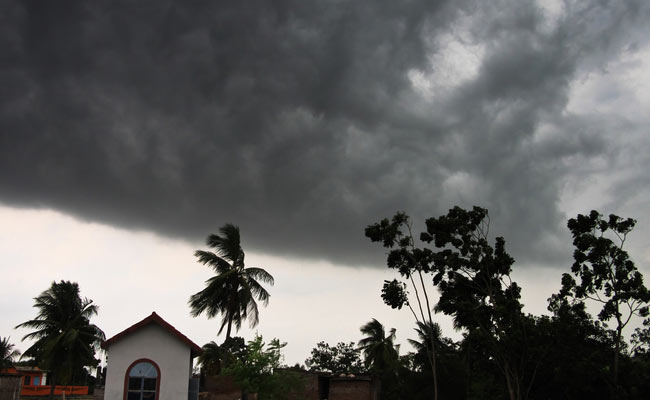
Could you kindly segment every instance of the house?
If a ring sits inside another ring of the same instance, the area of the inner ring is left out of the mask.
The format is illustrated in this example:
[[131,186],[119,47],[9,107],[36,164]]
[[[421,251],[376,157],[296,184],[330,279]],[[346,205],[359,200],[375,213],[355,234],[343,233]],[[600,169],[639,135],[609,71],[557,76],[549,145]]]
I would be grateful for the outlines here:
[[22,386],[37,386],[46,385],[46,372],[35,366],[14,366],[2,369],[0,372],[4,374],[14,375],[18,375],[22,377]]
[[[5,368],[0,371],[4,376],[16,376],[20,378],[20,397],[29,397],[48,396],[51,390],[51,386],[47,384],[47,371],[42,370],[36,366],[28,366],[21,365],[13,367]],[[67,395],[88,395],[88,386],[70,386],[56,385],[53,393],[56,395],[61,395],[64,393]]]
[[23,386],[39,386],[46,385],[46,381],[47,373],[43,371],[37,367],[23,366],[17,366],[15,368],[19,374],[23,376]]
[[202,349],[153,311],[151,315],[114,336],[102,343],[102,347],[107,351],[107,362],[104,400],[142,400],[146,399],[159,400],[184,400],[189,398],[190,384],[192,378],[193,358],[201,354]]

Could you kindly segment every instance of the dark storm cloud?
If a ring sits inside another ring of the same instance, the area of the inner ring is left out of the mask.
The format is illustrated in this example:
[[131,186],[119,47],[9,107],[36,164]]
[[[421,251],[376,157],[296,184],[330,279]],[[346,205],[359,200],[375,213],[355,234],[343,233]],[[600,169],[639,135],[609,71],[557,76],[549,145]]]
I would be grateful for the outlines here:
[[[421,1],[278,1],[210,2],[206,1],[94,2],[3,2],[0,20],[0,86],[0,201],[13,205],[56,208],[86,218],[198,241],[227,221],[241,225],[247,247],[278,254],[322,258],[353,265],[381,260],[381,251],[363,237],[363,227],[398,210],[406,210],[418,220],[443,213],[455,204],[488,206],[498,233],[504,235],[518,260],[554,262],[567,254],[559,196],[569,157],[595,157],[605,152],[608,137],[578,130],[562,131],[576,121],[564,113],[570,85],[580,71],[605,67],[609,58],[644,39],[637,33],[649,13],[646,2],[571,6],[554,21],[531,2]],[[448,91],[433,90],[432,100],[421,97],[408,76],[414,71],[432,73],[431,57],[442,54],[441,37],[456,30],[461,20],[469,21],[464,38],[484,51],[477,74]],[[542,137],[537,134],[542,123],[550,126],[550,134]]]

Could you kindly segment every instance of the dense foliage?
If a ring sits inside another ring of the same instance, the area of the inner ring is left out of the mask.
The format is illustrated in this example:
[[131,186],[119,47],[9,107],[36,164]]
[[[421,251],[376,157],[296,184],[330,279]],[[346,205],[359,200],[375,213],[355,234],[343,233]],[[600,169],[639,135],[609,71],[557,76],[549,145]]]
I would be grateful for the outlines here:
[[[635,319],[647,317],[650,297],[643,283],[643,278],[623,247],[636,221],[612,215],[606,218],[596,211],[569,220],[568,227],[574,238],[575,254],[571,273],[563,276],[560,291],[549,299],[550,316],[537,316],[524,313],[520,298],[521,288],[509,278],[515,261],[506,251],[505,239],[498,237],[490,244],[488,211],[477,206],[469,211],[456,206],[444,216],[426,219],[426,230],[416,238],[412,232],[412,221],[403,212],[366,227],[366,237],[388,248],[387,265],[398,272],[404,280],[385,281],[381,296],[385,303],[395,309],[407,307],[416,319],[415,338],[410,340],[416,352],[400,355],[395,379],[383,379],[381,399],[485,399],[508,398],[512,400],[529,399],[645,399],[650,391],[650,319],[646,318],[631,336],[629,347],[622,331]],[[463,332],[463,339],[455,342],[445,337],[428,313],[434,311],[452,316],[456,327]],[[592,301],[602,305],[596,320],[588,313],[585,301]],[[440,293],[436,303],[431,305],[433,289]]]
[[311,356],[305,361],[306,366],[311,370],[318,371],[327,371],[338,374],[342,373],[347,374],[357,374],[365,371],[361,357],[361,352],[352,341],[349,343],[339,342],[334,347],[324,342],[319,342],[311,352]]
[[282,354],[282,348],[287,345],[274,338],[267,345],[263,340],[262,336],[257,335],[254,340],[247,343],[245,352],[241,358],[235,357],[230,364],[223,369],[223,375],[232,376],[237,385],[246,393],[257,393],[258,399],[265,400],[286,399],[290,391],[299,390],[302,382],[299,376],[291,371],[281,368]]

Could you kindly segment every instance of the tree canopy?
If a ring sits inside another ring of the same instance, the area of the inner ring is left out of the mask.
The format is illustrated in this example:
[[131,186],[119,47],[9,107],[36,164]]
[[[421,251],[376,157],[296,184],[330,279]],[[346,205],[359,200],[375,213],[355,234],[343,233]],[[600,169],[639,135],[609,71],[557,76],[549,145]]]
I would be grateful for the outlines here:
[[305,364],[310,370],[319,371],[328,371],[337,374],[343,373],[346,374],[357,374],[365,371],[360,355],[360,351],[357,347],[354,342],[344,343],[346,342],[340,342],[333,346],[321,341],[311,351],[311,356],[305,360]]
[[247,343],[245,353],[242,358],[237,358],[222,371],[224,375],[232,376],[236,383],[243,389],[244,393],[257,393],[260,400],[274,400],[286,399],[289,392],[300,388],[302,381],[294,372],[281,368],[283,358],[282,349],[287,345],[276,338],[272,340],[267,344],[260,335],[256,335],[254,339]]

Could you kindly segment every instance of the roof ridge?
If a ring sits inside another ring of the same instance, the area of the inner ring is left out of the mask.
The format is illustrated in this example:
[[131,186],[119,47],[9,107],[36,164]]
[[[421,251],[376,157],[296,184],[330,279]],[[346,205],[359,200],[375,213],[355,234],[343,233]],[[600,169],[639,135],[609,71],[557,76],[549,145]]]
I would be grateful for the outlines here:
[[169,323],[154,311],[151,314],[140,321],[134,324],[101,343],[101,347],[106,350],[107,350],[109,346],[113,344],[132,333],[152,323],[155,323],[166,330],[171,334],[189,346],[194,356],[200,355],[202,352],[202,348],[195,343]]

